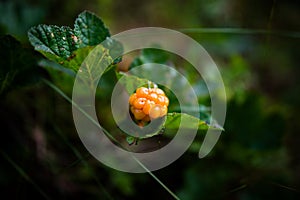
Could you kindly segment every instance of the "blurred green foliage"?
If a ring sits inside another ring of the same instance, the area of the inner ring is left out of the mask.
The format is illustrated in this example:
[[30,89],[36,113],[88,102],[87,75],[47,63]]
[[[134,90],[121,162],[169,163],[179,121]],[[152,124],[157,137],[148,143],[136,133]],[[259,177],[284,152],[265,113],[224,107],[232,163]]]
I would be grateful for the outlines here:
[[[48,78],[70,97],[72,90],[74,73],[44,58],[32,49],[26,35],[28,29],[41,23],[72,26],[76,16],[84,10],[93,11],[102,18],[113,34],[131,28],[145,26],[159,26],[181,30],[199,42],[207,50],[219,67],[226,87],[228,107],[225,130],[216,146],[208,157],[200,160],[197,156],[204,135],[199,134],[187,153],[171,165],[154,173],[166,185],[182,199],[298,199],[300,192],[300,138],[299,133],[300,71],[298,65],[300,40],[299,35],[300,22],[299,1],[218,0],[208,1],[199,0],[185,1],[139,1],[133,0],[123,1],[117,0],[67,1],[12,0],[0,2],[1,60],[0,78],[10,77],[0,97],[0,123],[1,127],[0,158],[0,183],[3,195],[15,199],[149,199],[172,199],[169,193],[148,174],[130,174],[119,172],[102,165],[87,152],[77,135],[72,118],[71,105],[57,93],[44,84],[30,81],[37,77]],[[113,124],[110,108],[110,102],[107,97],[111,95],[112,84],[117,82],[116,73],[106,73],[99,85],[97,93],[99,120],[108,130]],[[210,103],[205,85],[189,64],[179,59],[174,59],[174,65],[192,82],[206,113]],[[149,151],[157,140],[146,143],[140,142],[136,150]],[[110,129],[116,137],[120,134],[117,130]],[[8,69],[14,71],[13,76],[7,73]],[[257,32],[257,29],[265,29],[265,32]],[[163,138],[157,138],[164,144]],[[127,65],[125,60],[120,65]]]
[[5,35],[0,38],[0,53],[1,57],[0,66],[1,66],[0,71],[0,93],[2,95],[11,89],[24,86],[35,83],[40,79],[41,73],[38,72],[43,71],[38,68],[37,62],[41,57],[36,54],[32,49],[22,47],[21,43],[11,36]]

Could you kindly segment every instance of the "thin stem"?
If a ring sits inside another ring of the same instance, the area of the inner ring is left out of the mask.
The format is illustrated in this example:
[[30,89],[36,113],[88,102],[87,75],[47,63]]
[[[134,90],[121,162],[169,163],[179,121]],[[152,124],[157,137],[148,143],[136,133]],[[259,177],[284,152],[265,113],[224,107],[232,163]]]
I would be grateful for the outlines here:
[[148,174],[149,172],[149,175],[153,177],[168,193],[172,195],[174,199],[179,200],[181,199],[177,196],[161,181],[149,170],[148,169],[145,165],[138,160],[135,156],[132,156],[141,167],[147,171]]
[[259,29],[255,29],[237,28],[186,28],[182,29],[178,29],[178,31],[185,33],[214,33],[219,34],[217,33],[230,34],[234,34],[259,35],[276,35],[284,37],[299,38],[300,38],[300,32],[284,30],[277,30]]
[[271,30],[271,25],[274,15],[275,8],[276,2],[276,0],[273,0],[273,1],[270,13],[268,22],[267,27],[268,30]]
[[[82,109],[81,109],[79,105],[78,105],[69,98],[66,94],[53,84],[47,80],[45,79],[43,79],[44,83],[50,87],[64,98],[70,103],[73,105],[81,112],[90,120],[96,125],[103,130],[105,134],[106,134],[115,142],[123,148],[128,151],[128,149],[122,146],[119,141],[114,138],[109,132],[99,125],[99,123],[97,122],[88,114]],[[144,165],[133,155],[132,155],[134,159],[142,168],[146,170],[146,172],[158,182],[174,199],[179,200],[181,199],[174,194],[162,181],[160,181],[158,177],[157,177]]]
[[58,88],[53,84],[47,80],[45,79],[42,80],[50,87],[54,90],[64,98],[81,112],[90,120],[96,125],[104,131],[113,141],[118,143],[118,142],[107,130],[100,126],[98,122],[97,122],[87,113],[78,105],[73,101],[64,93]]

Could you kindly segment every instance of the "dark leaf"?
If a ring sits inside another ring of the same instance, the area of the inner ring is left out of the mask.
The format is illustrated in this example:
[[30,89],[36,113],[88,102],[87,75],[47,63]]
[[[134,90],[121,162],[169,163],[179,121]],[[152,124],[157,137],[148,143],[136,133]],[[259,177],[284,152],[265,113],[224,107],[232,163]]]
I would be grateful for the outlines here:
[[7,35],[0,38],[0,57],[2,58],[0,61],[0,95],[4,92],[13,87],[17,87],[26,85],[32,83],[34,83],[39,80],[39,71],[37,65],[37,59],[39,58],[35,53],[35,52],[29,49],[26,49],[22,47],[21,43],[11,36]]

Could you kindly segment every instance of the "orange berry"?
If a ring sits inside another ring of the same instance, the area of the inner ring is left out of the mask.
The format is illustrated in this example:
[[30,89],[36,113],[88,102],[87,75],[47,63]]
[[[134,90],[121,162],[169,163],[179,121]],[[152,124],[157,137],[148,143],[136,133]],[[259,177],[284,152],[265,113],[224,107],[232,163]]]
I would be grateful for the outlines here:
[[153,91],[158,95],[165,95],[164,91],[158,88],[154,88]]
[[168,110],[167,105],[166,107],[165,105],[161,107],[161,110],[160,117],[162,117],[166,115]]
[[132,105],[133,105],[133,103],[137,98],[137,97],[136,93],[135,93],[131,95],[129,99],[129,104]]
[[141,87],[136,90],[136,93],[132,94],[129,98],[130,110],[136,120],[140,120],[141,123],[146,123],[154,119],[165,116],[167,114],[168,110],[167,106],[169,105],[169,100],[168,98],[162,90],[158,88],[151,88]]
[[155,106],[155,102],[148,100],[145,104],[143,108],[143,112],[147,115],[149,115],[149,113],[152,107]]
[[134,106],[130,106],[130,110],[133,115],[135,108]]
[[131,108],[131,111],[133,114],[135,118],[135,119],[140,120],[144,118],[146,116],[144,112],[140,109],[134,108],[134,106],[132,110]]
[[159,117],[160,117],[161,113],[161,106],[160,105],[157,105],[153,106],[150,110],[149,115],[151,119],[155,119]]
[[138,88],[136,91],[136,95],[139,97],[143,97],[147,98],[149,94],[149,92],[148,88],[142,87]]
[[148,97],[150,100],[155,102],[156,104],[158,100],[157,101],[158,95],[155,93],[151,93]]
[[168,97],[164,96],[165,101],[164,99],[165,104],[164,105],[168,106],[169,105],[169,101]]
[[158,95],[157,100],[157,104],[164,106],[165,104],[165,96],[161,95]]
[[144,106],[147,100],[146,98],[138,98],[134,100],[133,105],[134,107],[138,109],[142,109]]

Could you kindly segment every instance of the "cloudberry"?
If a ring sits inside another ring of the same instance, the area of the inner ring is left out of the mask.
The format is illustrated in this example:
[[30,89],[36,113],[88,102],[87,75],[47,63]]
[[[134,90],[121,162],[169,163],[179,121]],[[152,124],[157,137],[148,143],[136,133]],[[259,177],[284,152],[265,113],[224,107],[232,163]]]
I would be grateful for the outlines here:
[[133,103],[137,98],[137,96],[135,92],[134,94],[130,96],[129,100],[129,104],[132,105],[133,105]]
[[136,120],[143,120],[141,121],[147,122],[151,120],[151,119],[155,119],[166,115],[168,110],[169,100],[167,96],[165,95],[164,91],[158,88],[151,88],[141,87],[136,90],[136,93],[134,93],[129,97],[130,110]]
[[146,98],[138,98],[134,100],[133,105],[135,108],[142,109],[144,106],[147,100]]
[[150,110],[155,106],[155,102],[148,100],[147,101],[143,108],[143,112],[147,115],[149,115]]
[[139,120],[143,119],[146,115],[141,109],[136,109],[138,108],[130,107],[132,108],[131,111],[133,114],[135,118],[135,119]]
[[136,90],[136,95],[139,97],[143,97],[147,98],[149,94],[149,89],[144,87],[141,87]]

